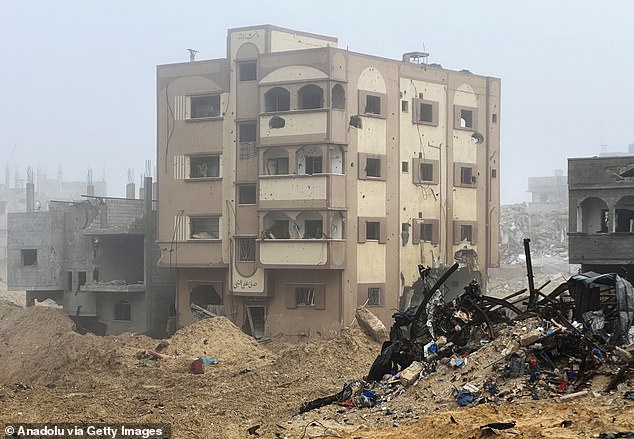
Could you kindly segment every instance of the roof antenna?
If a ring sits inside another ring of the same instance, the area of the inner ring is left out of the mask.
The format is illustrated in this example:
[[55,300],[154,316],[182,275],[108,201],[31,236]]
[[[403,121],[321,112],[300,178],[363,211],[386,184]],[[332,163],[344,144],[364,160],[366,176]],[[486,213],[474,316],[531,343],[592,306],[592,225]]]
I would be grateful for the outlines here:
[[196,54],[200,51],[193,49],[186,49],[189,51],[190,55],[190,62],[194,62],[195,60]]

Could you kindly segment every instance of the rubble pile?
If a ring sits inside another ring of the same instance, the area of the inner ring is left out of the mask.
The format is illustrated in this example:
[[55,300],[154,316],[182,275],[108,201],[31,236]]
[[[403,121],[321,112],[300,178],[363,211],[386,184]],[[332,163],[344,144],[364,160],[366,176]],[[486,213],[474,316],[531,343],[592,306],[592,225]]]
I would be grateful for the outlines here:
[[532,250],[535,257],[559,256],[567,259],[568,251],[567,229],[568,225],[568,213],[565,208],[552,212],[537,213],[529,215],[527,202],[509,205],[502,205],[500,213],[500,238],[501,262],[504,264],[523,263],[524,250],[522,244],[524,237],[529,236],[535,244]]

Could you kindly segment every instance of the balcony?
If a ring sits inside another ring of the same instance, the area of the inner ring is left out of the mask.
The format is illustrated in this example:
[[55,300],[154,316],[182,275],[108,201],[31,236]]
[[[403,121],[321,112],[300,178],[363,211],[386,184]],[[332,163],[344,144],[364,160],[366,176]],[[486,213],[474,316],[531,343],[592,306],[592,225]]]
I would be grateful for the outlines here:
[[322,142],[327,139],[328,131],[328,109],[320,109],[316,110],[308,110],[294,111],[260,114],[260,145],[289,144],[300,142]]
[[577,233],[569,233],[569,263],[586,264],[624,264],[622,265],[634,264],[634,254],[632,250],[634,247],[634,233],[597,233],[593,234]]
[[227,263],[223,261],[221,240],[191,240],[189,241],[165,242],[158,242],[162,249],[159,266],[164,267],[199,268],[228,267]]
[[268,239],[259,241],[259,250],[260,264],[265,268],[281,268],[288,267],[317,268],[330,268],[334,269],[343,268],[345,263],[345,241],[341,240],[313,239]]
[[282,175],[260,176],[259,193],[259,208],[264,209],[280,208],[289,209],[320,208],[345,208],[345,176],[338,174],[327,174],[295,175]]

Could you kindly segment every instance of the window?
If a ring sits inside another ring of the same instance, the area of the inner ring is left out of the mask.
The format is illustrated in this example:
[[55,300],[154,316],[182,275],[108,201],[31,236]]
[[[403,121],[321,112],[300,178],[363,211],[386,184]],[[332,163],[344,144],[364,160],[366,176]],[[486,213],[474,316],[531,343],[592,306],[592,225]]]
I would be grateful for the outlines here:
[[253,81],[257,79],[257,65],[255,61],[251,61],[247,62],[242,62],[238,64],[239,74],[239,81]]
[[280,87],[275,87],[266,92],[265,97],[265,112],[271,112],[290,111],[290,92],[284,88]]
[[323,238],[323,224],[322,220],[305,220],[304,229],[304,239],[319,239]]
[[87,273],[84,271],[79,271],[78,274],[78,284],[81,286],[86,284],[87,278]]
[[433,224],[429,223],[420,223],[420,236],[421,241],[433,242]]
[[403,173],[407,173],[409,170],[409,162],[405,161],[403,161],[402,164],[402,171]]
[[123,301],[119,301],[115,303],[114,320],[127,321],[131,321],[131,306],[129,302]]
[[460,241],[464,241],[473,242],[473,226],[471,225],[460,225]]
[[497,123],[497,113],[493,113],[492,116],[492,123]]
[[190,156],[190,178],[212,178],[219,177],[219,155],[202,155],[200,156]]
[[256,142],[256,122],[254,121],[252,122],[246,122],[238,124],[239,138],[239,142]]
[[337,109],[345,109],[345,92],[343,86],[340,84],[335,84],[332,89],[332,108]]
[[267,160],[267,167],[269,175],[289,175],[289,162],[287,157],[282,157],[280,158],[271,158]]
[[366,176],[371,177],[381,177],[381,166],[380,159],[374,158],[367,158],[366,161]]
[[381,306],[381,288],[377,287],[370,287],[369,289],[368,287],[368,292],[367,305],[370,306]]
[[190,100],[191,102],[191,119],[203,118],[218,117],[220,116],[220,95],[205,95],[203,96],[191,96]]
[[266,237],[273,239],[290,239],[289,226],[289,220],[275,220],[274,224],[268,230]]
[[366,240],[376,240],[378,241],[380,237],[380,222],[372,222],[368,221],[367,223],[366,221]]
[[471,110],[461,109],[460,112],[460,127],[463,128],[473,128],[473,111]]
[[309,109],[316,109],[323,108],[323,92],[322,88],[314,84],[309,84],[299,89],[298,94],[298,107],[300,110]]
[[364,113],[369,114],[381,115],[381,99],[379,96],[367,95],[366,98],[366,104]]
[[295,306],[315,306],[315,292],[314,288],[300,287],[295,289]]
[[470,167],[461,167],[460,176],[460,180],[461,184],[466,185],[473,185],[475,182],[475,178],[472,173],[472,168]]
[[322,173],[322,156],[306,156],[306,174],[310,174],[309,175]]
[[408,112],[408,106],[409,102],[406,100],[402,100],[401,103],[401,108],[402,112]]
[[419,120],[419,121],[423,122],[432,123],[434,122],[434,108],[432,104],[430,103],[420,103]]
[[191,217],[190,220],[190,239],[219,239],[219,217]]
[[238,249],[238,260],[241,262],[255,262],[255,238],[237,238],[236,242]]
[[256,204],[256,186],[254,183],[249,185],[240,185],[238,188],[238,204],[243,205],[251,205]]
[[21,255],[22,265],[25,266],[32,266],[37,265],[37,250],[35,249],[22,249],[21,251]]
[[421,163],[420,166],[420,180],[423,181],[430,182],[434,181],[433,168],[433,164],[431,163]]
[[491,169],[491,176],[492,178],[496,178],[497,176],[497,170],[495,169]]

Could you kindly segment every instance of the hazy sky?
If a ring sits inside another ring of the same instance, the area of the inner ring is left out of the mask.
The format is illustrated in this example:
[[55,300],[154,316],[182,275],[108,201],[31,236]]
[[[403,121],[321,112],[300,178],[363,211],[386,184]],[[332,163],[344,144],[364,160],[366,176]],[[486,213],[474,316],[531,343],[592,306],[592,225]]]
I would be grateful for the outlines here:
[[61,163],[65,180],[83,180],[91,167],[95,181],[105,174],[111,195],[123,196],[128,167],[135,170],[137,184],[147,159],[155,158],[155,65],[188,61],[187,47],[199,50],[198,59],[225,57],[227,28],[268,24],[337,37],[341,47],[398,60],[403,52],[426,49],[431,55],[429,61],[450,69],[468,69],[474,73],[502,78],[501,135],[501,182],[503,203],[527,200],[527,177],[552,175],[555,169],[566,169],[566,157],[596,155],[604,143],[610,151],[626,151],[628,143],[634,143],[633,101],[634,95],[634,2],[629,0],[605,1],[528,1],[326,1],[143,1],[121,0],[46,1],[0,0],[0,159],[0,176],[7,164],[24,175],[26,166],[39,167],[54,177]]

